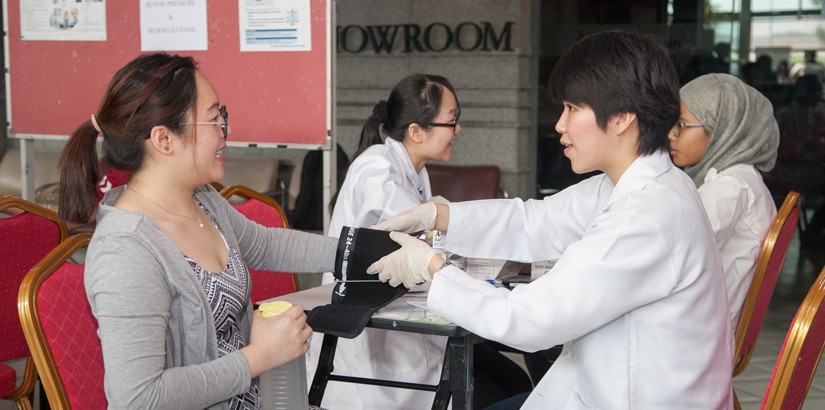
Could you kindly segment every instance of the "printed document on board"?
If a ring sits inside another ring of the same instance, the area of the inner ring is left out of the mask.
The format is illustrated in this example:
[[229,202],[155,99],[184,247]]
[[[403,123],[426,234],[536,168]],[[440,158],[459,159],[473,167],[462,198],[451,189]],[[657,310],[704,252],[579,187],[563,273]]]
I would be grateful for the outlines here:
[[311,51],[311,19],[310,0],[239,0],[239,7],[240,51]]
[[207,50],[208,44],[206,0],[140,0],[141,51],[198,50]]
[[76,41],[105,41],[107,33],[106,28],[106,4],[104,0],[97,0],[78,2],[71,0],[20,0],[20,18],[21,40]]

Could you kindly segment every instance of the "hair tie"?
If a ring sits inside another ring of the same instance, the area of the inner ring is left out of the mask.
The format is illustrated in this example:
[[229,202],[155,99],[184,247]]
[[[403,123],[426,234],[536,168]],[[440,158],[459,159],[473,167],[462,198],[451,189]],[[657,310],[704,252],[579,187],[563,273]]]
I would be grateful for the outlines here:
[[94,127],[98,133],[103,134],[103,132],[96,120],[95,116],[93,113],[91,116],[91,121]]
[[379,124],[386,123],[389,121],[389,108],[386,100],[381,100],[374,106],[373,111],[373,116],[375,117]]

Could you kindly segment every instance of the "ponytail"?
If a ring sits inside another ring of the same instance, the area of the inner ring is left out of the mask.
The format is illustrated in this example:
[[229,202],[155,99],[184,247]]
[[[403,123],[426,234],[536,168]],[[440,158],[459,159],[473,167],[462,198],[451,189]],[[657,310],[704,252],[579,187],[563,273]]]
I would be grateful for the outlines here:
[[[381,99],[373,108],[373,113],[367,119],[362,129],[358,147],[352,158],[353,161],[366,150],[373,145],[379,144],[383,142],[379,131],[379,127],[384,124],[386,130],[389,119],[389,107],[387,101]],[[332,196],[328,207],[331,214],[337,200],[340,190],[340,182],[339,188]]]
[[63,150],[59,162],[59,172],[60,176],[58,185],[59,199],[58,217],[65,222],[86,224],[95,213],[97,202],[97,193],[96,186],[101,177],[100,172],[100,164],[97,153],[96,142],[99,134],[91,120],[86,120],[72,135]]
[[383,141],[380,135],[379,128],[380,124],[374,115],[371,115],[366,121],[362,129],[358,148],[353,156],[353,160],[356,158],[368,148],[373,145],[382,143]]
[[383,124],[386,126],[389,121],[389,107],[387,101],[381,99],[373,108],[373,113],[367,119],[362,129],[358,148],[353,156],[353,160],[356,158],[368,148],[373,145],[379,144],[383,142],[378,128]]
[[[144,142],[153,127],[161,125],[183,136],[187,128],[187,116],[195,105],[197,96],[196,73],[196,64],[193,58],[162,53],[152,53],[138,56],[119,70],[110,81],[99,107],[92,119],[83,123],[72,135],[62,152],[59,167],[60,174],[59,189],[59,217],[66,222],[86,224],[94,216],[98,199],[97,186],[102,176],[104,165],[126,171],[136,172],[142,165],[145,157]],[[102,148],[104,163],[99,159],[96,144],[98,135],[103,136]]]

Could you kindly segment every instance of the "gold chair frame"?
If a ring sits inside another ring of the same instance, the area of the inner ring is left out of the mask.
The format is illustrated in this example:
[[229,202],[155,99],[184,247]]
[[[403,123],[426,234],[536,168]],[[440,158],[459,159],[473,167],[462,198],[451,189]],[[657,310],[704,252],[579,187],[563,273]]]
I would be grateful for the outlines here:
[[37,311],[37,294],[43,282],[78,250],[87,246],[92,237],[92,233],[81,233],[72,236],[67,239],[51,252],[26,275],[21,286],[18,298],[18,309],[23,330],[32,355],[33,360],[41,379],[42,385],[52,409],[70,409],[71,405],[67,395],[50,347],[43,330]]
[[753,354],[754,345],[744,346],[744,340],[770,260],[780,232],[787,221],[793,209],[800,209],[800,194],[792,191],[787,196],[777,213],[768,231],[761,247],[754,275],[738,321],[735,334],[736,348],[733,376],[740,374],[748,364]]
[[[825,267],[823,269],[801,304],[790,328],[774,370],[773,380],[762,404],[762,409],[777,409],[784,408],[791,382],[798,365],[801,359],[800,355],[805,343],[812,324],[819,310],[823,308],[823,300],[825,300]],[[824,346],[820,345],[809,376],[805,390],[805,396],[809,389],[818,365],[821,360]],[[817,329],[821,332],[825,330]]]
[[[787,222],[793,210],[798,209],[798,218],[801,218],[801,194],[791,191],[786,197],[771,224],[761,246],[753,278],[740,315],[735,332],[735,350],[732,377],[742,373],[749,363],[755,347],[755,342],[745,346],[745,340],[759,295],[763,285],[769,263],[773,254],[780,232]],[[735,410],[740,410],[741,408],[738,398],[734,389],[733,393]],[[787,253],[783,257],[782,266]]]
[[57,224],[60,234],[61,241],[67,237],[69,230],[67,224],[59,220],[56,212],[52,210],[18,197],[7,195],[0,195],[0,212],[10,208],[17,208],[29,213],[51,220]]
[[[68,235],[68,226],[63,222],[59,220],[56,212],[37,204],[18,197],[7,195],[0,195],[0,211],[15,208],[49,220],[53,222],[57,225],[59,233],[59,242],[63,242]],[[31,355],[26,358],[23,379],[18,387],[10,394],[2,398],[4,400],[10,400],[15,402],[18,409],[23,410],[32,410],[32,405],[29,397],[33,390],[38,379],[38,372]]]

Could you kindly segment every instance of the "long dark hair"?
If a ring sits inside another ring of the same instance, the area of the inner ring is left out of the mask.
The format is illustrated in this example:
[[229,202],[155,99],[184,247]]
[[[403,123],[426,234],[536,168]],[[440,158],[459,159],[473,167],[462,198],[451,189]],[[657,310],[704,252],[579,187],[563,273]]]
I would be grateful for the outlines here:
[[139,56],[120,69],[111,80],[101,103],[93,118],[82,123],[74,132],[62,152],[59,164],[59,218],[70,223],[86,223],[95,214],[97,194],[96,186],[101,177],[101,165],[96,148],[97,135],[103,135],[103,160],[112,166],[127,171],[137,171],[141,166],[145,157],[144,140],[148,138],[153,127],[164,126],[183,136],[189,127],[181,124],[187,122],[188,115],[195,107],[197,95],[196,78],[196,62],[190,57],[171,55],[164,53],[153,53]]
[[413,74],[399,81],[390,94],[388,100],[379,102],[374,108],[372,113],[366,120],[362,130],[358,149],[353,156],[353,160],[371,146],[383,142],[378,127],[389,137],[397,141],[402,141],[410,124],[417,124],[426,129],[436,116],[438,112],[443,94],[441,89],[446,88],[456,97],[456,103],[459,108],[458,98],[452,85],[445,77],[427,74]]

